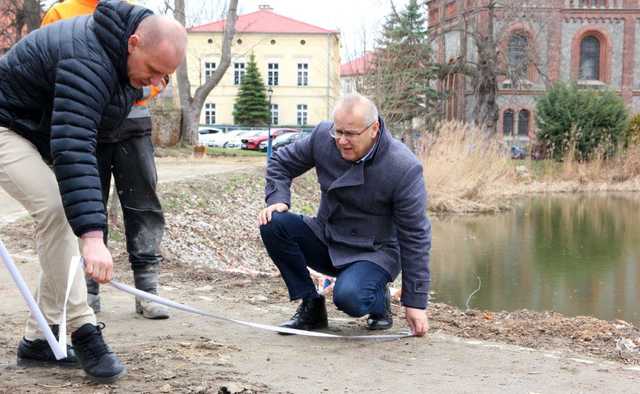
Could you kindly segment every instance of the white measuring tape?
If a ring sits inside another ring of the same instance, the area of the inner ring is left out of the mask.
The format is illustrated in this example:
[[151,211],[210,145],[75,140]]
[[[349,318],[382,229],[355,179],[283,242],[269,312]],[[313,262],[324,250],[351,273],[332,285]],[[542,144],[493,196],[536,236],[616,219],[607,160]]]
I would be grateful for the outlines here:
[[[263,330],[311,337],[356,340],[395,340],[414,336],[408,332],[404,332],[396,334],[374,335],[362,335],[348,336],[288,328],[233,319],[211,313],[155,295],[137,289],[119,282],[112,280],[109,284],[120,291],[175,309],[223,321]],[[83,264],[82,257],[73,257],[70,265],[66,291],[66,295],[59,330],[59,342],[54,336],[48,324],[11,257],[0,240],[0,255],[10,273],[17,285],[30,310],[36,319],[38,325],[52,349],[57,359],[65,358],[67,354],[66,337],[66,305],[74,276],[83,272],[79,269]]]

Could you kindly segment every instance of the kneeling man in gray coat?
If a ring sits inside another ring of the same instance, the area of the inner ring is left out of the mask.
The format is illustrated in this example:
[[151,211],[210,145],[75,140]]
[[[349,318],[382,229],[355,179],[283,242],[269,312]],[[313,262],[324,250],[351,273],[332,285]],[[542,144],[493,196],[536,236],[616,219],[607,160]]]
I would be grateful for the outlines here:
[[[334,109],[334,122],[321,122],[309,136],[278,150],[268,162],[266,178],[266,207],[259,214],[261,236],[269,255],[280,271],[288,289],[291,300],[302,300],[296,314],[283,327],[311,330],[328,327],[324,296],[318,294],[307,267],[336,278],[332,300],[338,309],[354,317],[368,316],[367,327],[372,330],[388,329],[393,325],[388,284],[402,272],[402,302],[409,327],[415,335],[422,336],[429,330],[426,312],[430,280],[429,259],[431,244],[431,226],[426,214],[427,198],[421,164],[410,150],[387,131],[375,105],[364,96],[352,95],[341,99]],[[321,192],[321,200],[316,218],[290,213],[292,180],[315,167]]]

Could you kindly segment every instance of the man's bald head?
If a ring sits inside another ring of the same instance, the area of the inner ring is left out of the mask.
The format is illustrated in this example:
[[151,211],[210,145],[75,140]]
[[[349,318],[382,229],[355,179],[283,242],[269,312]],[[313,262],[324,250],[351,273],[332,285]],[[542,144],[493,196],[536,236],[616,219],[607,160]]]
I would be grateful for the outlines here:
[[176,52],[176,56],[182,58],[186,50],[187,42],[187,36],[186,29],[176,20],[167,16],[153,15],[142,20],[139,25],[134,34],[140,35],[140,45],[144,48],[148,48],[159,47],[165,43],[169,43],[173,47]]
[[138,88],[150,85],[158,85],[165,76],[173,73],[185,57],[187,42],[187,34],[185,28],[175,19],[164,16],[152,15],[142,20],[134,33],[128,38],[128,48],[129,56],[127,61],[130,84]]

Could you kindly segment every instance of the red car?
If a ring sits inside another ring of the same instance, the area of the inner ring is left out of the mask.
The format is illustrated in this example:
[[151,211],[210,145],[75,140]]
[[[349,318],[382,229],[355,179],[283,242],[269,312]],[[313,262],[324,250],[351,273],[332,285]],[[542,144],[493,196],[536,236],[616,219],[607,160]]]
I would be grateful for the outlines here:
[[[242,143],[241,148],[247,150],[260,150],[260,143],[268,139],[268,130],[263,131],[265,132],[256,136],[241,140]],[[271,128],[271,139],[272,139],[286,132],[295,132],[300,131],[296,129],[280,128]]]

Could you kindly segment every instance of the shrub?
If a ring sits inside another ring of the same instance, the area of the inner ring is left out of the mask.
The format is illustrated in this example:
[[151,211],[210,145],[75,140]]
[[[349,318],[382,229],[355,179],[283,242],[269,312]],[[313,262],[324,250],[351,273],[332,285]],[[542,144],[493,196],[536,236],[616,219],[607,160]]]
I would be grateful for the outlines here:
[[545,144],[552,157],[557,160],[562,160],[568,152],[573,151],[577,160],[589,160],[595,154],[608,157],[614,152],[617,145],[621,142],[628,124],[628,115],[622,98],[613,91],[580,88],[575,84],[556,83],[544,96],[537,100],[537,114],[536,119],[538,131],[537,136],[538,140]]
[[625,146],[630,147],[628,146],[633,146],[640,145],[640,113],[634,115],[629,123],[629,125],[626,130],[625,137]]

